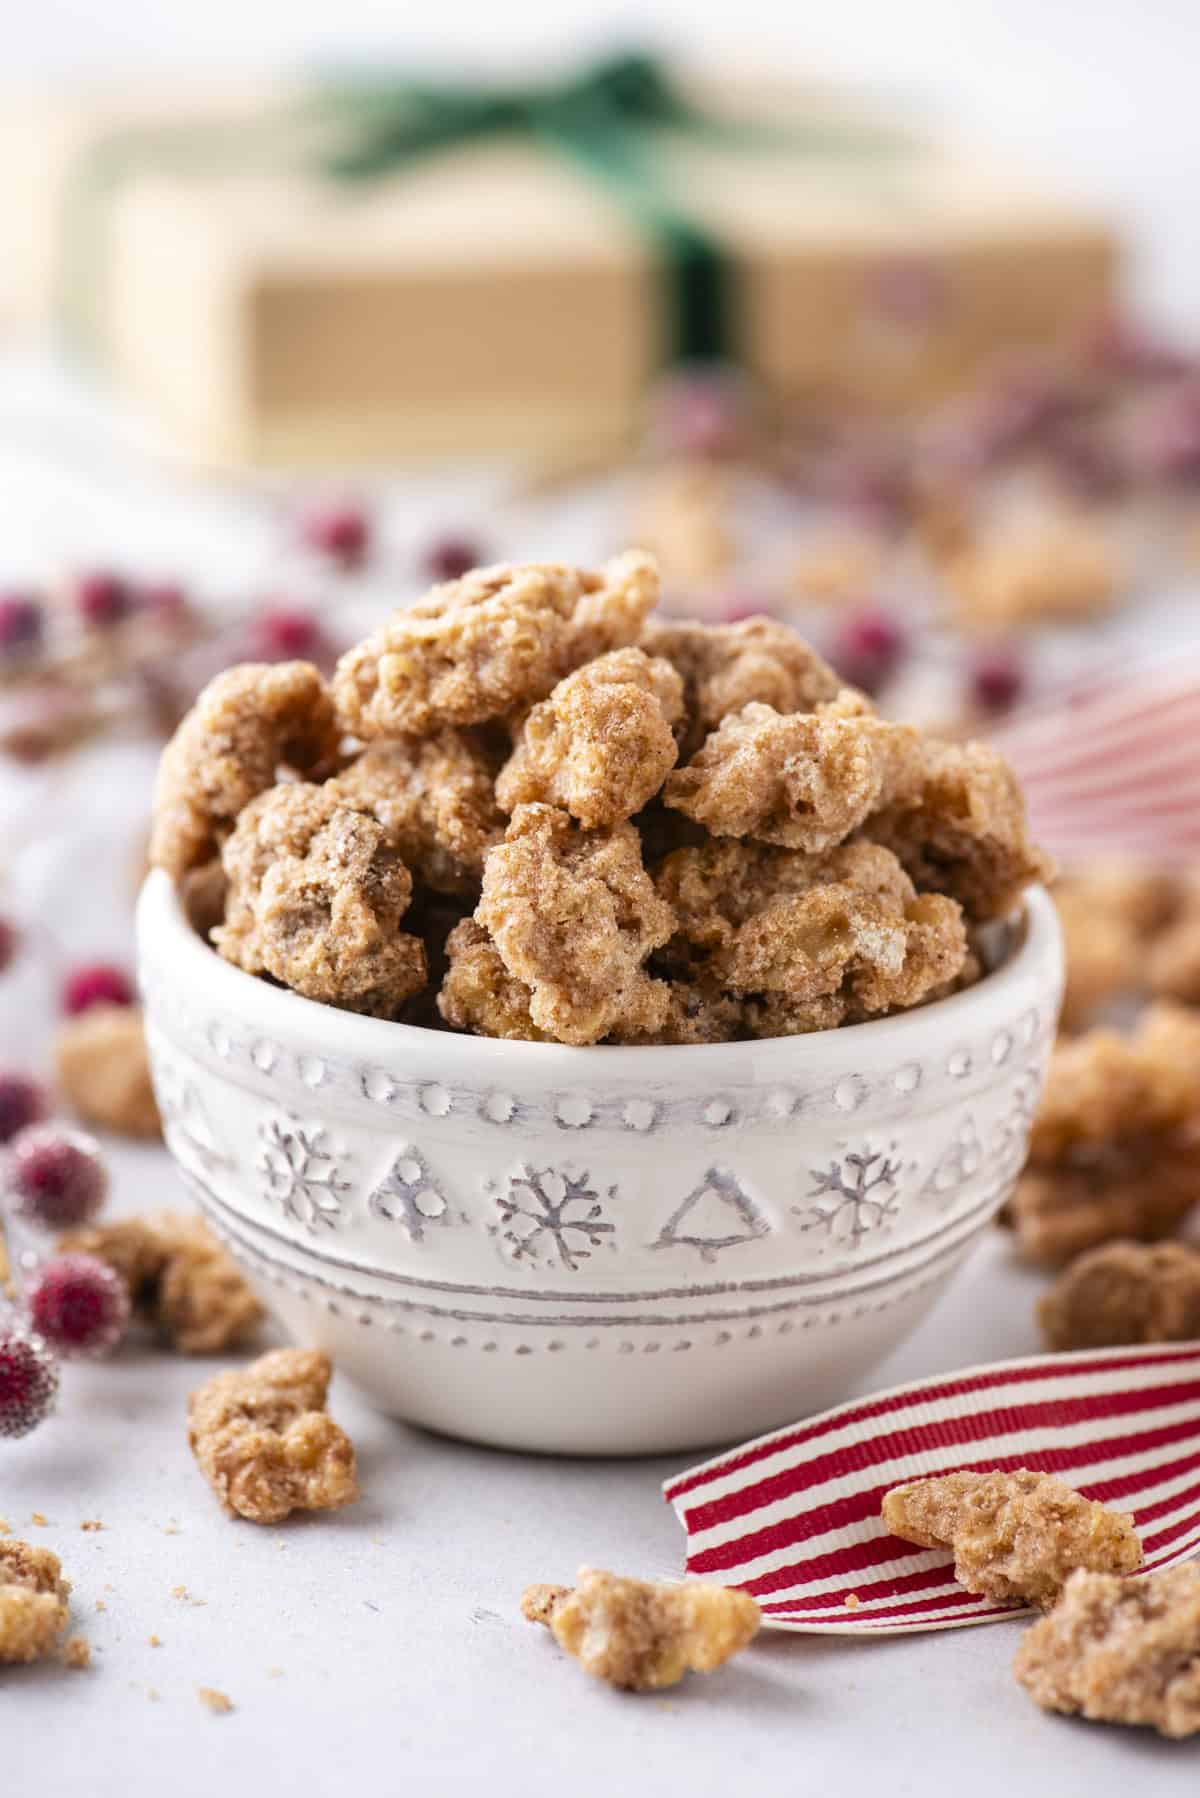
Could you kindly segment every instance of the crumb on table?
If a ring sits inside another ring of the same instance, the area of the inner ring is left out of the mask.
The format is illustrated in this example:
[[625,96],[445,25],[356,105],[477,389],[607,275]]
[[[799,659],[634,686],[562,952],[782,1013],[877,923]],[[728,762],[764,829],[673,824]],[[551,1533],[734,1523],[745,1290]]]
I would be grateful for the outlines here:
[[197,1686],[197,1695],[201,1703],[214,1715],[223,1715],[231,1713],[235,1707],[232,1700],[222,1691],[213,1687]]

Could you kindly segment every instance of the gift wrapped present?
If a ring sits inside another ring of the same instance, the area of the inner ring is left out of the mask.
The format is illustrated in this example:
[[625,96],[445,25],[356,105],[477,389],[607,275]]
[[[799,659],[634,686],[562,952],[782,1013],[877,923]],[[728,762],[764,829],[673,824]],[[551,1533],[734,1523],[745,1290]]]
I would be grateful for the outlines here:
[[5,105],[0,124],[5,203],[0,210],[0,308],[27,322],[53,314],[206,460],[302,462],[510,452],[557,456],[620,451],[635,431],[647,382],[673,360],[720,357],[741,364],[782,404],[889,409],[928,401],[1002,344],[1044,345],[1074,333],[1106,304],[1114,272],[1114,243],[1103,221],[957,146],[927,138],[838,95],[760,83],[687,81],[649,59],[631,55],[526,90],[368,78],[251,92],[164,90]]

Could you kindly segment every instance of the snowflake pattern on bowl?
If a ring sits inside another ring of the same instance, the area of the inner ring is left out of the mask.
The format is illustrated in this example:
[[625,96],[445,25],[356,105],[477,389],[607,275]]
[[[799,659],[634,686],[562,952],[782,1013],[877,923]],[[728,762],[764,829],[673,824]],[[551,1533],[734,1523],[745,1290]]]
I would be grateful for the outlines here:
[[804,1231],[823,1229],[830,1238],[849,1242],[854,1247],[894,1219],[899,1208],[900,1159],[893,1159],[897,1145],[893,1141],[886,1152],[869,1149],[844,1152],[840,1159],[832,1159],[827,1169],[809,1169],[813,1184],[807,1196],[813,1201],[809,1206],[792,1208]]
[[267,1116],[258,1123],[259,1146],[255,1163],[264,1195],[313,1235],[322,1227],[336,1229],[342,1217],[343,1195],[349,1191],[351,1183],[341,1177],[336,1150],[328,1146],[325,1126],[304,1123],[292,1117]]
[[[573,1273],[599,1246],[614,1248],[616,1226],[605,1217],[601,1195],[590,1183],[589,1173],[566,1168],[536,1169],[526,1162],[509,1174],[499,1190],[493,1181],[484,1184],[493,1194],[499,1221],[489,1227],[509,1261],[536,1266],[557,1265]],[[617,1198],[616,1186],[609,1186],[605,1195],[610,1200]]]

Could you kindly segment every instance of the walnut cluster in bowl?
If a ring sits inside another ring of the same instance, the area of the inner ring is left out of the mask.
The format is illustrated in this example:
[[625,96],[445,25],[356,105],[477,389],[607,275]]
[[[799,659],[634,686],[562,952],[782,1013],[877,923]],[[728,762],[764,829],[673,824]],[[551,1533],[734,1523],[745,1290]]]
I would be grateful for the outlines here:
[[1028,838],[1019,786],[1002,758],[983,744],[942,742],[883,718],[790,629],[765,617],[719,627],[652,616],[660,591],[653,559],[634,551],[594,573],[556,564],[485,568],[435,589],[343,656],[330,685],[306,662],[233,667],[208,685],[164,752],[156,797],[152,860],[178,881],[192,919],[226,960],[315,1000],[382,1018],[506,1038],[581,1044],[696,1044],[792,1034],[849,1024],[930,1001],[978,978],[977,927],[1007,915],[1044,863]]

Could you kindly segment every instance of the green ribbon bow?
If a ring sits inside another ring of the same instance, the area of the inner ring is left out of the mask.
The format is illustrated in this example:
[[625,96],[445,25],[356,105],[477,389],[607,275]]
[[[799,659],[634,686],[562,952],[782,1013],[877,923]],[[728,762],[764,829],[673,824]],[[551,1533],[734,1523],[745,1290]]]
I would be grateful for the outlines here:
[[667,334],[674,360],[711,360],[731,353],[736,312],[731,265],[719,242],[695,221],[666,188],[660,164],[665,136],[813,154],[891,154],[909,142],[897,132],[820,122],[776,126],[711,117],[676,86],[657,59],[632,52],[606,59],[552,84],[490,87],[395,78],[325,81],[299,107],[283,107],[256,120],[216,121],[115,132],[87,152],[69,192],[63,303],[75,334],[89,335],[105,201],[126,178],[148,169],[205,175],[281,166],[308,167],[347,186],[392,177],[423,158],[476,141],[510,135],[530,139],[572,162],[609,193],[652,244],[666,271]]

